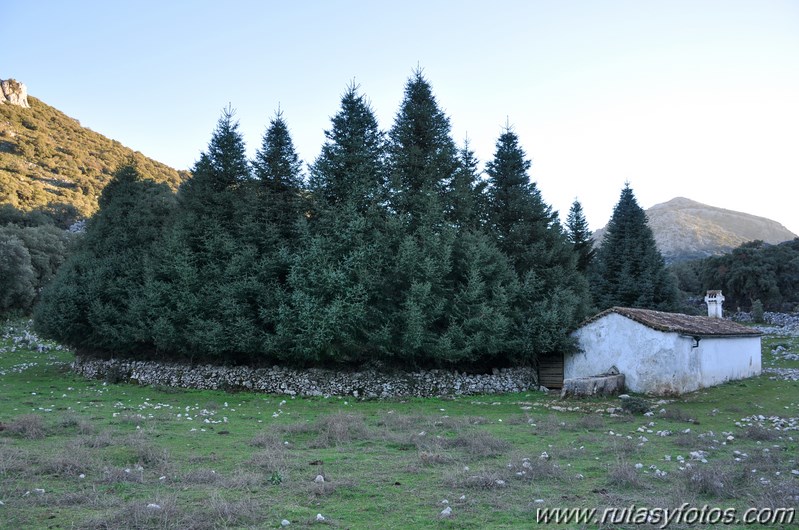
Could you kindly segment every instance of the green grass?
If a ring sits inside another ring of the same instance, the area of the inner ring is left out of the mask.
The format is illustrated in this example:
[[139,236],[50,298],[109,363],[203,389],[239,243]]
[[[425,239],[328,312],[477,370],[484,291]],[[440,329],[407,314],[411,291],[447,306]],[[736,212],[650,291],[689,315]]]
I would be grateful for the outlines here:
[[[799,383],[764,376],[708,389],[665,402],[648,397],[653,415],[623,413],[619,399],[564,400],[540,393],[362,402],[351,398],[298,398],[250,393],[179,390],[85,380],[69,373],[70,352],[53,350],[39,353],[12,345],[24,325],[6,325],[0,351],[0,522],[10,528],[278,528],[284,518],[295,528],[525,528],[534,526],[537,507],[676,507],[684,503],[722,507],[796,507],[799,502],[799,477],[790,472],[799,469]],[[799,367],[798,362],[772,358],[771,351],[778,343],[799,354],[798,338],[768,337],[764,339],[764,366]],[[438,516],[447,505],[453,510],[449,519]],[[705,463],[690,456],[700,450]],[[610,525],[605,528],[636,528],[632,525]]]

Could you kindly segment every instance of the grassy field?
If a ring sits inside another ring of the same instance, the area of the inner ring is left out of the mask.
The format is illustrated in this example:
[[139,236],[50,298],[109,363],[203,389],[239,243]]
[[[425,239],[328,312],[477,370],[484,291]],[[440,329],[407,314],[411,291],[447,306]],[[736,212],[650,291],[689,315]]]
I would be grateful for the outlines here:
[[[86,380],[69,373],[70,352],[58,349],[38,351],[23,322],[5,323],[0,347],[0,526],[4,528],[279,528],[288,521],[290,528],[527,528],[536,526],[537,508],[678,507],[688,502],[693,507],[736,508],[741,515],[748,508],[796,508],[799,503],[799,382],[770,374],[668,400],[633,398],[623,411],[619,398],[560,401],[557,396],[540,393],[385,401],[359,401],[349,398],[295,398],[263,394],[181,390]],[[799,338],[770,336],[763,340],[764,368],[799,368]],[[561,528],[639,528],[633,523],[570,523]],[[673,522],[668,528],[691,527]]]

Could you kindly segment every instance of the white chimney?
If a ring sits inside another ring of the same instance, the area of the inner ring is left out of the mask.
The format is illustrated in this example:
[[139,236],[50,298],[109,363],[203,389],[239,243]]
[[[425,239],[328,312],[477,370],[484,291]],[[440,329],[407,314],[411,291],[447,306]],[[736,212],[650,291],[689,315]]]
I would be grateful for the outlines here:
[[708,307],[708,316],[712,318],[723,318],[722,304],[725,299],[720,290],[708,290],[704,299]]

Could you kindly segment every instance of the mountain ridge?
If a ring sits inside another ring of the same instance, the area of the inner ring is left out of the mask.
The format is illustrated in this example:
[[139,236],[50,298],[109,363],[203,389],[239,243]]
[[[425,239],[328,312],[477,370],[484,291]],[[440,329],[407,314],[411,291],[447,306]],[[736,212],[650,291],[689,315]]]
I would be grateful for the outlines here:
[[[798,237],[778,222],[764,217],[705,204],[683,197],[676,197],[668,201],[654,205],[645,211],[658,247],[667,263],[707,257],[726,253],[746,242],[760,240],[770,244],[777,244]],[[593,233],[598,246],[601,241],[607,226]]]
[[29,108],[12,104],[0,104],[0,206],[7,205],[24,212],[40,210],[52,216],[57,223],[63,225],[80,218],[87,218],[97,210],[97,200],[101,192],[119,166],[132,161],[137,165],[143,175],[157,182],[167,183],[174,191],[189,176],[189,172],[176,170],[120,143],[81,125],[79,121],[30,95],[26,95]]

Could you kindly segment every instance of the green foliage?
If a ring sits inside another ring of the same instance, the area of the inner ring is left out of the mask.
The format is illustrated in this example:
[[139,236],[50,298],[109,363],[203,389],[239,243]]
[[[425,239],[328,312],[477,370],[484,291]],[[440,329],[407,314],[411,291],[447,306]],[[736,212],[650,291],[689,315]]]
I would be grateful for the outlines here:
[[85,235],[78,241],[75,251],[58,271],[56,277],[44,290],[35,314],[37,329],[44,334],[59,341],[86,349],[127,353],[150,347],[148,323],[134,309],[144,296],[143,288],[147,266],[154,247],[160,240],[162,227],[173,207],[172,195],[167,186],[145,179],[134,165],[127,165],[119,169],[100,197],[100,211],[88,222]]
[[389,347],[386,330],[391,313],[386,303],[385,291],[387,259],[391,251],[386,201],[388,195],[385,162],[384,135],[379,131],[375,117],[365,98],[357,93],[357,87],[350,87],[342,98],[340,111],[334,116],[321,153],[311,168],[312,215],[308,224],[298,224],[302,229],[298,248],[292,258],[287,284],[288,293],[280,307],[279,344],[291,345],[284,350],[300,362],[357,364],[378,358]]
[[791,311],[799,302],[799,238],[776,245],[770,245],[757,241],[744,244],[723,256],[711,257],[697,263],[697,267],[701,282],[701,290],[721,289],[724,294],[727,308],[751,309],[753,301],[760,300],[765,309],[776,311]]
[[752,313],[753,322],[760,323],[764,322],[764,310],[763,303],[758,299],[752,303],[751,313]]
[[635,307],[669,311],[676,309],[678,302],[678,293],[674,279],[667,271],[663,258],[658,250],[644,210],[639,206],[630,185],[626,184],[621,193],[619,201],[615,207],[601,246],[597,253],[591,273],[594,300],[601,310],[615,306]]
[[645,414],[651,410],[651,403],[645,398],[635,396],[631,396],[621,400],[621,408],[626,412],[630,414],[637,415]]
[[156,181],[166,183],[174,190],[189,174],[174,170],[97,133],[81,126],[78,122],[29,95],[30,109],[7,104],[0,106],[0,205],[8,205],[25,212],[40,211],[51,217],[59,226],[65,228],[78,219],[87,218],[97,211],[97,199],[103,189],[110,181],[114,170],[132,158],[143,174]]
[[456,147],[450,136],[450,120],[439,107],[430,85],[418,69],[406,84],[403,101],[392,128],[389,133],[389,162],[392,190],[392,206],[412,232],[421,227],[437,229],[443,224],[446,207],[445,196],[452,179],[459,166]]
[[[297,237],[294,235],[295,226],[304,209],[304,205],[301,199],[301,193],[303,186],[302,165],[294,148],[287,125],[282,117],[282,113],[278,112],[271,122],[263,138],[262,145],[257,152],[253,162],[254,176],[260,185],[254,187],[258,203],[252,206],[256,209],[254,220],[262,231],[264,223],[277,230],[280,238],[286,242]],[[278,248],[281,243],[269,242]]]
[[478,161],[470,148],[467,140],[458,152],[458,160],[459,164],[450,184],[449,205],[449,218],[451,223],[461,230],[479,230],[483,228],[487,207],[487,198],[485,193],[487,188],[487,181],[481,179],[481,175],[478,169]]
[[150,321],[155,349],[170,355],[200,356],[216,361],[240,362],[258,354],[259,346],[258,328],[253,326],[254,296],[258,289],[254,276],[253,263],[258,251],[251,245],[243,244],[240,239],[241,228],[237,208],[246,203],[250,173],[243,140],[231,109],[226,109],[217,124],[208,147],[194,167],[192,177],[182,185],[178,193],[178,206],[163,241],[154,254],[151,279],[147,287],[146,318]]
[[0,231],[0,312],[5,312],[12,309],[28,309],[35,298],[35,275],[30,254],[23,241],[17,237]]
[[31,226],[8,224],[0,227],[0,237],[4,242],[6,255],[2,257],[3,281],[6,285],[3,302],[0,306],[0,312],[7,310],[18,310],[24,313],[30,310],[42,288],[52,280],[58,268],[64,261],[68,252],[72,235],[50,224],[46,218],[36,214],[27,215],[23,214],[19,220],[32,223],[42,222],[46,224]]
[[543,200],[535,183],[531,182],[528,173],[531,164],[520,145],[516,134],[507,127],[498,139],[494,159],[488,163],[486,171],[489,177],[488,210],[489,229],[494,240],[513,265],[518,276],[520,292],[516,305],[518,318],[516,329],[526,359],[531,360],[541,353],[568,350],[572,344],[569,333],[577,323],[586,316],[589,304],[588,288],[584,277],[576,270],[576,257],[557,219],[557,215]]
[[[192,173],[175,195],[145,178],[151,175],[130,165],[121,168],[106,189],[77,249],[45,293],[36,313],[38,329],[85,352],[228,363],[279,363],[297,366],[358,366],[372,362],[405,368],[436,367],[481,370],[503,365],[532,363],[537,355],[572,348],[569,332],[586,314],[590,302],[586,280],[576,267],[579,254],[528,174],[530,164],[513,131],[503,131],[484,181],[468,142],[458,152],[450,136],[449,119],[441,110],[427,81],[418,70],[408,79],[402,104],[389,134],[381,132],[368,102],[353,85],[344,93],[319,156],[310,167],[307,187],[288,127],[280,112],[271,120],[253,161],[247,160],[245,144],[231,110],[225,110]],[[44,278],[54,266],[29,251],[30,268]],[[575,216],[571,234],[581,238],[580,216]],[[25,256],[20,253],[16,269],[25,270]],[[53,227],[34,227],[43,234]]]
[[577,269],[584,274],[588,269],[596,253],[594,246],[594,240],[584,215],[581,203],[575,199],[571,206],[567,219],[566,228],[567,237],[577,255]]
[[479,231],[467,231],[460,234],[453,247],[452,259],[453,265],[453,293],[447,311],[449,324],[443,338],[450,350],[445,360],[451,365],[487,368],[498,365],[529,361],[521,354],[522,346],[516,326],[518,316],[516,303],[519,290],[518,279],[508,259],[497,247],[486,233]]

